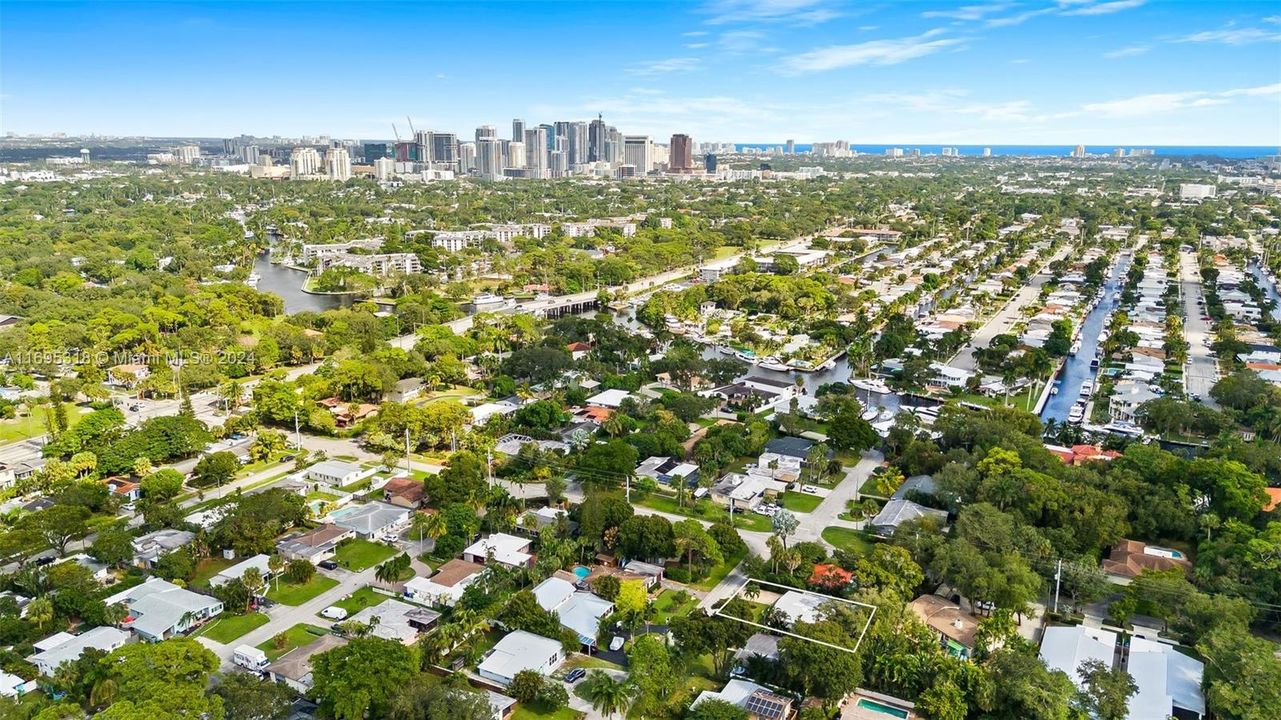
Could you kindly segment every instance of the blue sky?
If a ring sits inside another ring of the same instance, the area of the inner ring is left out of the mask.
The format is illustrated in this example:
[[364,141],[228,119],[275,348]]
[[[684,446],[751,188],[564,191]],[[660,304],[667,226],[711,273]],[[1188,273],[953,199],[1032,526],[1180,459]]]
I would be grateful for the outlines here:
[[1148,0],[966,0],[962,2],[841,2],[837,0],[710,0],[702,2],[381,3],[226,2],[218,3],[29,3],[6,0],[0,22],[0,123],[2,131],[215,136],[329,134],[340,137],[385,138],[410,115],[418,129],[447,129],[468,137],[478,124],[495,124],[506,138],[513,116],[541,122],[590,118],[599,112],[626,133],[688,133],[700,140],[766,142],[846,139],[854,143],[1059,144],[1171,145],[1182,144],[1281,145],[1281,3]]

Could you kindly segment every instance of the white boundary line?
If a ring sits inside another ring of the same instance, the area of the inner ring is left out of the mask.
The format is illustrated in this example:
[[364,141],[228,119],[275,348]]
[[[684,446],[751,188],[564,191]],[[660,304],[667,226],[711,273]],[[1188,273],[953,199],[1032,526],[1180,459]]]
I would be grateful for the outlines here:
[[[877,610],[876,606],[843,598],[824,595],[811,591],[748,577],[745,583],[735,590],[714,613],[715,616],[729,619],[761,629],[814,643],[852,654],[856,654]],[[732,600],[737,598],[752,583],[815,596],[828,600],[842,603],[870,610],[867,621],[852,649],[772,627],[739,617],[723,613],[722,609]]]

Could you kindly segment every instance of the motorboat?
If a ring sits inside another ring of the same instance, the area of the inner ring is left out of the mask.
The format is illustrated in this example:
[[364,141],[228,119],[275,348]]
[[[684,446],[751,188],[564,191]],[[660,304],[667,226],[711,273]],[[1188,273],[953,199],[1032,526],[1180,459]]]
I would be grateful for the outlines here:
[[888,394],[893,391],[883,381],[875,379],[868,378],[866,379],[852,379],[849,384],[859,390],[882,394]]
[[1067,421],[1073,424],[1080,424],[1084,418],[1084,407],[1079,404],[1075,404],[1070,410],[1068,414]]
[[256,288],[260,282],[261,276],[257,273],[250,273],[244,281],[247,286]]
[[786,372],[792,369],[790,366],[781,362],[777,358],[771,357],[766,357],[759,362],[758,364],[762,369],[781,372]]
[[877,418],[880,413],[877,409],[873,408],[865,411],[860,415],[861,419],[867,422],[871,423]]
[[1059,392],[1059,387],[1057,386],[1052,386],[1050,390],[1050,394],[1053,395],[1057,395]]
[[483,311],[492,310],[507,306],[511,301],[507,298],[489,293],[482,293],[473,297],[471,304],[478,312]]
[[1070,355],[1074,356],[1080,351],[1081,347],[1081,343],[1080,339],[1076,339],[1071,346],[1069,351]]
[[1088,379],[1083,382],[1083,383],[1080,389],[1080,395],[1084,396],[1088,396],[1092,394],[1094,387],[1093,381]]

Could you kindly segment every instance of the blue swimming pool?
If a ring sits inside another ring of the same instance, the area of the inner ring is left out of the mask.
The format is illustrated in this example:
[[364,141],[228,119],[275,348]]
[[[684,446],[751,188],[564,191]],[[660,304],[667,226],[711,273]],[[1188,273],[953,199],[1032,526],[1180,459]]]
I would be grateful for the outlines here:
[[579,565],[574,567],[573,570],[574,575],[581,581],[586,579],[590,574],[590,569],[584,566]]

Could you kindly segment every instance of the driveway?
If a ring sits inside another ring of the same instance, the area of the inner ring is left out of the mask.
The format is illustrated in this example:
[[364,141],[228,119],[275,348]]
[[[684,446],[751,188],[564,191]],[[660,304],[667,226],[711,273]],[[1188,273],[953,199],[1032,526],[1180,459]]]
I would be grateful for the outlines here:
[[1180,285],[1184,311],[1184,335],[1189,346],[1187,363],[1184,369],[1184,388],[1188,395],[1211,407],[1217,408],[1217,404],[1210,396],[1209,391],[1219,379],[1217,359],[1211,357],[1205,343],[1214,341],[1214,333],[1210,322],[1201,319],[1205,310],[1196,302],[1204,297],[1195,254],[1180,251]]

